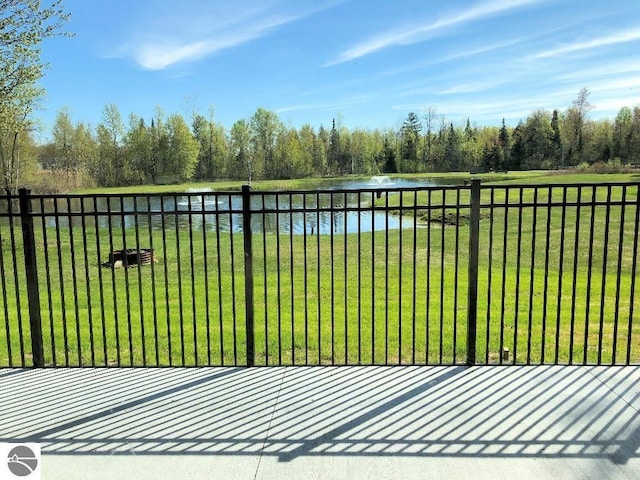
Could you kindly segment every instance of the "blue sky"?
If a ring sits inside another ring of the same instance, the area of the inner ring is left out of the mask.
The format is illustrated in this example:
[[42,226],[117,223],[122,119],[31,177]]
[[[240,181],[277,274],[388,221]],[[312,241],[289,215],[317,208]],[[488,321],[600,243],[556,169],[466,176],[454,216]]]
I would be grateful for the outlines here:
[[566,109],[582,87],[591,89],[592,118],[613,117],[621,107],[640,104],[640,1],[636,0],[350,0],[229,0],[64,0],[65,8],[73,15],[67,27],[76,37],[51,39],[43,44],[43,59],[52,64],[41,84],[48,91],[39,116],[46,132],[60,107],[69,106],[74,120],[98,124],[104,105],[115,102],[126,120],[130,112],[149,118],[157,105],[167,114],[215,110],[215,119],[228,127],[236,120],[250,117],[259,106],[276,111],[285,123],[298,127],[305,123],[329,126],[335,116],[348,128],[397,127],[411,110],[421,115],[430,107],[456,124],[469,119],[478,125],[499,124],[503,116],[512,126],[536,109]]

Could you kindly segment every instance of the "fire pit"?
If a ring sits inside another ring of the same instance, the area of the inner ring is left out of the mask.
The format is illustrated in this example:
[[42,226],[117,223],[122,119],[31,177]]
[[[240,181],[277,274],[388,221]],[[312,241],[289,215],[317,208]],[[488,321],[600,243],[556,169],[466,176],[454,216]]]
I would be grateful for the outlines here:
[[123,267],[127,268],[145,265],[153,263],[157,263],[157,259],[153,250],[154,249],[128,249],[124,250],[120,250],[112,251],[109,255],[109,261],[102,263],[103,267],[113,269]]

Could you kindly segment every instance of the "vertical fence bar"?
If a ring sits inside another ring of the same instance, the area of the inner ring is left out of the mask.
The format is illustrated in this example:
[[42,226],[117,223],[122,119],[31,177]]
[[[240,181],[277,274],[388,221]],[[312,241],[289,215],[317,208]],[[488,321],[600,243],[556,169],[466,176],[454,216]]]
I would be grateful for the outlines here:
[[[129,351],[129,366],[133,366],[134,362],[134,349],[132,333],[131,299],[129,273],[129,265],[126,228],[126,219],[124,202],[125,196],[119,196],[120,206],[121,233],[122,239],[123,264],[125,281],[126,303],[126,309],[127,327]],[[73,257],[73,249],[72,251],[72,259]],[[181,278],[180,274],[177,278]]]
[[637,266],[639,232],[640,224],[640,184],[636,184],[636,191],[635,215],[634,230],[634,237],[632,253],[631,281],[630,290],[630,295],[629,314],[627,334],[627,351],[625,364],[629,365],[631,361],[633,329],[634,309],[635,290]]
[[[14,215],[14,198],[10,197],[8,201],[10,237],[11,243],[12,263],[13,277],[15,289],[18,331],[18,336],[20,351],[20,364],[23,368],[26,366],[25,357],[25,353],[23,325],[22,304],[21,300],[20,277],[18,270],[16,235],[14,223],[14,218],[20,215],[20,212]],[[19,204],[17,206],[19,209]]]
[[[47,233],[46,216],[44,215],[45,209],[43,197],[40,198],[41,225],[43,238],[44,252],[43,252],[45,268],[45,274],[47,289],[47,296],[49,320],[49,327],[51,338],[51,359],[52,365],[56,366],[57,362],[54,315],[52,301],[51,274],[51,268],[49,258],[49,253]],[[4,267],[0,273],[4,278]],[[5,296],[5,309],[6,307],[6,292],[3,292]]]
[[[612,357],[611,366],[616,364],[617,343],[618,337],[619,316],[620,300],[621,276],[623,250],[624,232],[625,207],[626,205],[627,185],[622,186],[622,198],[620,210],[619,236],[618,243],[617,267],[616,280],[616,294],[614,316],[613,347],[612,345]],[[634,301],[633,297],[631,297],[630,302]]]
[[[108,349],[106,327],[106,318],[104,308],[100,308],[101,333],[103,361],[104,359],[104,366],[108,366]],[[93,196],[93,210],[95,214],[95,219],[96,251],[98,258],[101,258],[100,235],[100,219],[98,207],[97,197]],[[97,271],[98,275],[99,294],[100,304],[101,306],[105,305],[104,294],[104,288],[102,270],[102,265],[98,265]],[[49,268],[47,263],[46,267],[48,272]]]
[[[188,197],[188,207],[189,243],[190,251],[189,251],[191,283],[191,300],[192,320],[193,336],[194,358],[193,365],[198,365],[198,348],[197,319],[197,304],[196,299],[195,276],[194,246],[193,233],[193,218],[194,214],[193,209],[193,198],[190,194]],[[201,209],[205,210],[204,194],[201,198]],[[144,340],[143,342],[143,356],[144,354]],[[141,272],[139,268],[137,272]]]
[[165,309],[167,333],[167,350],[169,366],[172,366],[173,360],[171,326],[171,322],[168,279],[169,279],[168,270],[168,266],[166,224],[166,218],[164,202],[164,197],[160,196],[160,203],[161,226],[162,230],[162,246],[165,257],[163,263],[164,282],[165,304]]
[[503,232],[502,259],[501,292],[501,301],[500,330],[499,353],[499,363],[502,364],[505,358],[503,354],[504,348],[504,337],[505,315],[506,282],[508,235],[509,200],[510,189],[507,186],[505,189],[504,213]]
[[585,317],[584,345],[583,350],[583,363],[585,366],[588,362],[589,325],[590,319],[591,290],[592,278],[593,248],[596,207],[596,198],[597,190],[595,184],[591,190],[591,201],[589,235],[589,246],[587,266],[587,279],[586,294]]
[[357,331],[358,352],[357,363],[361,365],[362,353],[362,278],[361,273],[362,267],[361,262],[362,256],[361,233],[361,218],[362,214],[361,203],[361,192],[357,192],[357,199],[358,210],[357,215],[357,249],[358,253],[357,258],[357,275],[358,291],[357,295],[358,299],[357,312],[357,320],[358,324]]
[[440,272],[440,301],[439,308],[440,306],[439,317],[439,355],[438,360],[440,364],[442,364],[443,356],[443,344],[444,312],[444,289],[445,277],[444,279],[445,271],[445,238],[446,196],[447,190],[443,189],[442,191],[441,234],[441,245]]
[[[10,320],[9,316],[6,276],[4,259],[3,238],[0,230],[0,282],[2,289],[3,311],[4,315],[6,338],[7,346],[8,366],[13,368],[13,359],[11,341],[11,337]],[[7,202],[11,202],[11,198],[7,198]],[[54,360],[55,358],[55,347],[54,350]],[[10,217],[9,221],[13,221]],[[50,325],[54,325],[52,321]]]
[[453,341],[452,364],[456,363],[458,340],[457,338],[458,334],[458,300],[459,296],[458,292],[459,288],[459,259],[460,255],[459,248],[460,250],[459,234],[460,230],[459,226],[460,218],[460,191],[459,187],[456,191],[455,224],[455,242],[454,279],[454,288],[453,311]]
[[535,262],[536,244],[538,205],[538,187],[534,188],[533,209],[532,231],[531,254],[529,288],[529,301],[528,322],[526,363],[531,364],[531,345],[532,339],[533,317],[534,281],[535,279]]
[[[143,297],[141,260],[139,223],[138,212],[137,197],[133,196],[134,225],[135,229],[135,240],[136,256],[138,260],[137,267],[138,293],[138,302],[140,321],[140,334],[143,366],[147,366],[146,336],[144,314],[144,306]],[[151,257],[151,264],[153,264],[153,258]],[[151,250],[151,256],[153,255]]]
[[[217,272],[217,289],[219,336],[220,364],[224,366],[225,365],[224,344],[224,334],[223,311],[222,281],[221,268],[221,254],[220,245],[221,241],[220,232],[220,213],[219,204],[217,201],[215,205],[216,225],[216,230],[215,234],[216,238],[216,250]],[[231,199],[229,195],[229,209],[231,209]]]
[[545,364],[546,338],[547,316],[548,297],[549,269],[550,247],[549,243],[550,239],[551,220],[552,212],[552,186],[548,187],[547,207],[546,228],[545,233],[546,237],[545,244],[544,282],[543,293],[542,329],[541,336],[541,364]]
[[308,273],[307,240],[307,196],[305,193],[302,197],[303,221],[303,247],[304,281],[304,347],[305,351],[304,355],[305,359],[304,365],[309,365],[309,327],[309,315],[308,306],[309,308],[308,299],[309,295],[308,286]]
[[95,351],[95,345],[92,306],[91,297],[92,299],[89,266],[87,237],[86,220],[86,214],[84,204],[84,197],[79,197],[80,203],[81,223],[83,242],[83,254],[84,264],[85,282],[87,306],[88,322],[90,348],[91,360],[91,366],[96,366]]
[[277,266],[276,270],[277,286],[277,302],[278,346],[278,365],[282,365],[282,326],[281,285],[281,280],[280,237],[280,217],[279,194],[275,194],[275,200],[276,220],[275,224],[276,232],[276,260]]
[[[157,306],[156,279],[155,264],[157,260],[153,238],[153,221],[151,196],[147,194],[146,201],[147,199],[148,223],[149,245],[151,252],[151,262],[150,266],[151,274],[152,310],[153,314],[154,340],[155,356],[156,366],[160,366],[159,343],[158,316]],[[206,261],[207,255],[205,246],[205,252],[204,257],[206,266]],[[207,310],[207,323],[208,321],[208,308]],[[204,220],[203,222],[203,232],[204,230]],[[208,293],[208,288],[206,287],[207,295]],[[209,364],[211,364],[209,356]],[[208,286],[207,282],[204,283]]]
[[578,265],[578,255],[579,249],[580,227],[581,207],[582,195],[582,187],[578,185],[576,195],[576,227],[574,240],[573,269],[572,301],[570,325],[569,352],[569,364],[573,364],[574,352],[575,320],[576,300]]
[[182,290],[182,258],[180,244],[180,218],[178,208],[178,201],[177,196],[173,196],[175,222],[176,250],[177,283],[178,289],[178,301],[180,333],[181,357],[181,365],[185,367],[185,348],[184,325],[183,291]]
[[344,256],[343,260],[344,268],[344,330],[345,344],[344,361],[345,365],[349,363],[348,360],[348,265],[347,258],[348,260],[347,245],[348,237],[347,233],[348,227],[347,221],[348,211],[347,209],[348,203],[347,193],[344,193],[343,204],[344,209],[343,213],[344,217],[343,245],[344,249]]
[[485,337],[485,364],[489,364],[490,344],[491,304],[491,298],[493,259],[494,218],[495,189],[491,188],[490,192],[489,225],[488,254],[487,292],[486,328]]
[[293,206],[293,197],[292,193],[289,193],[289,239],[290,273],[290,292],[291,296],[290,301],[290,311],[291,319],[290,317],[291,329],[291,359],[294,366],[296,362],[295,357],[295,300],[294,277],[294,243],[293,239],[294,233]]
[[320,203],[320,193],[315,193],[316,201],[316,246],[317,254],[316,258],[317,262],[316,267],[317,267],[316,276],[317,300],[317,330],[318,352],[318,364],[322,364],[322,346],[321,342],[322,338],[321,327],[321,309],[322,301],[321,278],[321,249],[320,232],[321,226]]
[[331,318],[331,364],[335,365],[335,268],[334,235],[334,196],[333,192],[329,194],[330,196],[330,249],[331,257],[330,264],[331,284],[330,288],[331,302],[331,310],[330,314]]
[[384,336],[385,346],[385,366],[389,363],[388,355],[389,345],[389,191],[384,191],[385,199],[385,276],[385,332]]
[[514,338],[512,358],[513,364],[517,364],[518,332],[520,297],[521,272],[522,240],[522,226],[523,214],[524,192],[524,187],[519,187],[518,219],[517,242],[516,267],[515,303],[514,310],[514,333],[513,338]]
[[426,238],[427,246],[426,253],[427,257],[426,262],[426,281],[425,304],[426,311],[425,320],[426,325],[425,338],[425,357],[426,359],[425,364],[429,364],[430,326],[430,322],[431,278],[431,227],[432,213],[431,209],[432,205],[432,196],[433,190],[428,190],[427,207],[428,207],[427,214],[427,240]]
[[[207,236],[207,211],[205,197],[203,194],[202,199],[202,225],[203,263],[204,284],[205,302],[206,339],[207,347],[207,365],[212,366],[211,355],[211,330],[210,307],[209,278]],[[218,201],[218,195],[212,197],[216,205]],[[155,283],[153,279],[153,267],[152,270],[152,285]],[[150,235],[151,248],[153,249],[152,240]],[[155,296],[154,298],[154,314],[155,312]],[[153,266],[153,261],[151,265]]]
[[268,296],[268,275],[266,229],[265,194],[260,194],[262,214],[261,213],[262,227],[262,237],[263,259],[263,269],[264,287],[263,291],[264,299],[264,326],[265,348],[265,365],[269,365],[270,360],[269,349],[269,319]]
[[[121,366],[120,336],[117,292],[115,274],[115,261],[113,237],[113,223],[111,203],[111,199],[116,197],[107,197],[107,204],[108,233],[109,241],[109,250],[110,252],[109,259],[111,266],[111,281],[113,300],[114,324],[116,351],[116,365]],[[64,348],[66,365],[68,365],[68,348],[66,324],[65,313],[66,309],[64,307],[62,311],[63,316]],[[60,243],[57,202],[54,205],[54,211],[56,215],[56,233],[58,244],[58,253],[60,256]],[[64,285],[62,275],[61,265],[59,260],[60,272],[60,280],[61,286]],[[64,287],[61,288],[63,306],[64,304]],[[168,308],[169,302],[166,302]]]
[[402,326],[402,264],[403,238],[403,225],[402,227],[403,213],[402,209],[403,201],[403,192],[400,190],[399,195],[400,200],[399,202],[398,219],[399,217],[398,248],[399,257],[398,262],[398,363],[402,365],[402,339],[403,335]]
[[75,248],[75,244],[72,211],[72,207],[70,197],[66,197],[68,227],[69,227],[70,254],[72,278],[73,295],[76,330],[76,337],[78,366],[82,366],[82,353],[81,332],[79,308],[78,289]]
[[467,341],[467,352],[466,365],[474,365],[476,362],[476,341],[477,319],[477,299],[478,277],[479,245],[480,196],[480,179],[472,179],[471,184],[470,221],[469,256],[468,277]]
[[29,197],[30,190],[24,188],[19,190],[20,213],[22,229],[24,256],[30,323],[32,354],[32,360],[35,367],[44,367],[44,355],[42,329],[42,323],[40,309],[39,287],[35,246],[35,240],[31,201]]
[[413,207],[413,235],[412,258],[412,364],[416,364],[416,302],[417,280],[417,254],[416,256],[417,248],[417,222],[418,214],[417,210],[418,198],[418,192],[414,190]]
[[560,336],[562,301],[562,282],[563,278],[564,256],[565,235],[566,217],[567,191],[567,187],[563,186],[563,196],[561,214],[560,241],[558,273],[558,290],[557,299],[555,339],[555,347],[554,364],[558,364],[559,360]]
[[371,352],[372,364],[375,364],[375,310],[376,312],[375,297],[376,286],[375,277],[375,200],[375,196],[373,192],[371,192],[371,209],[372,207],[371,216],[372,223],[371,232],[371,309]]
[[[234,242],[233,213],[229,213],[229,228],[230,248],[231,286],[232,296],[231,300],[233,341],[233,346],[234,366],[238,366],[237,352],[238,348],[237,329],[236,285],[235,251]],[[229,200],[230,210],[232,210],[232,198],[230,193]]]
[[[611,359],[611,365],[616,365],[616,355],[618,347],[618,324],[620,317],[620,276],[622,273],[622,249],[624,242],[624,217],[627,195],[627,185],[622,185],[622,199],[620,207],[620,220],[618,244],[618,256],[617,260],[618,264],[616,274],[616,302],[613,314],[613,341]],[[633,297],[629,301],[633,302]]]
[[601,285],[600,306],[599,337],[598,342],[598,355],[597,362],[599,366],[602,362],[602,353],[605,319],[605,301],[607,277],[608,244],[606,240],[609,233],[611,206],[611,196],[612,190],[610,184],[607,187],[607,193],[605,219],[604,234],[605,241],[603,243],[602,283]]
[[242,185],[243,222],[244,254],[245,290],[245,317],[246,339],[246,358],[247,366],[255,366],[255,348],[254,325],[254,301],[253,297],[254,289],[253,266],[252,236],[251,221],[251,206],[250,185]]

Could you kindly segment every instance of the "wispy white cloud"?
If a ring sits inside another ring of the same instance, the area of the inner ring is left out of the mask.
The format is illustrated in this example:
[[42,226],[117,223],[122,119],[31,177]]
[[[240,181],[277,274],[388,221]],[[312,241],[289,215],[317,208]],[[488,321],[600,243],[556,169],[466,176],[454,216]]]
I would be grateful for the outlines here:
[[302,103],[289,105],[274,109],[277,114],[298,111],[311,111],[315,110],[326,111],[336,111],[348,109],[360,105],[367,104],[379,97],[377,94],[367,94],[365,95],[356,95],[338,100],[329,102],[318,102]]
[[[497,101],[475,102],[463,102],[441,103],[437,104],[437,109],[438,113],[444,115],[447,121],[460,119],[469,117],[475,121],[491,120],[503,117],[507,119],[524,118],[532,111],[524,105],[514,104],[513,102],[505,100],[495,100]],[[406,103],[392,106],[392,110],[399,111],[421,111],[425,109],[427,105],[416,103]]]
[[215,34],[204,40],[192,42],[184,42],[179,39],[161,40],[145,40],[134,46],[131,52],[133,58],[142,67],[151,70],[161,70],[176,64],[197,61],[223,50],[237,46],[261,37],[277,27],[296,20],[303,15],[297,16],[277,17],[261,22],[246,24],[234,30]]
[[162,70],[178,64],[183,64],[198,61],[224,50],[232,48],[257,39],[266,35],[286,24],[291,23],[335,5],[335,2],[302,11],[299,7],[289,8],[293,13],[279,12],[262,4],[240,10],[234,6],[224,11],[218,6],[194,8],[185,7],[186,13],[178,18],[165,14],[149,20],[149,25],[139,27],[138,32],[112,56],[130,58],[143,68],[151,70]]
[[[521,93],[515,92],[511,95],[468,97],[463,99],[446,102],[435,102],[438,112],[455,121],[463,118],[470,117],[476,121],[495,121],[501,118],[512,120],[525,119],[534,111],[540,109],[550,111],[556,108],[562,110],[570,106],[579,91],[578,85],[551,90],[542,87],[537,92]],[[640,85],[639,78],[628,77],[612,83],[602,82],[589,87],[591,92],[590,101],[596,106],[592,112],[593,117],[601,116],[617,111],[624,106],[633,106],[640,103],[640,93],[632,89],[632,85]],[[420,111],[426,108],[430,103],[412,102],[392,105],[391,109],[395,111]]]
[[632,42],[640,40],[640,27],[635,29],[627,30],[620,32],[583,41],[578,41],[558,47],[540,52],[534,55],[533,58],[543,58],[554,57],[566,54],[580,51],[596,49],[601,47],[619,44]]
[[344,51],[335,59],[324,65],[330,66],[350,61],[379,51],[394,46],[404,46],[419,43],[442,33],[446,30],[467,23],[493,16],[504,14],[515,9],[532,4],[540,3],[545,0],[490,0],[476,5],[460,13],[456,13],[425,25],[404,25],[395,29],[381,33],[355,45]]
[[631,95],[624,96],[616,96],[603,98],[598,100],[593,111],[599,113],[618,112],[623,106],[632,107],[640,104],[640,97]]
[[616,76],[622,74],[640,72],[640,61],[625,59],[626,60],[609,63],[600,64],[596,67],[591,67],[567,72],[557,76],[557,80],[564,81],[572,81],[579,80],[584,81],[584,79]]
[[424,69],[436,65],[448,62],[490,53],[508,48],[522,43],[528,40],[529,37],[513,38],[507,41],[498,42],[477,47],[471,46],[463,50],[424,62],[420,62],[404,66],[399,68],[386,70],[378,74],[377,77],[393,76],[402,74],[417,70]]
[[621,90],[628,91],[636,91],[640,95],[640,76],[631,76],[620,78],[613,80],[603,80],[590,83],[589,90],[596,91],[608,92]]
[[487,81],[483,81],[464,83],[458,84],[442,89],[437,92],[440,95],[450,95],[470,93],[476,93],[490,89],[494,89],[504,83],[494,78]]

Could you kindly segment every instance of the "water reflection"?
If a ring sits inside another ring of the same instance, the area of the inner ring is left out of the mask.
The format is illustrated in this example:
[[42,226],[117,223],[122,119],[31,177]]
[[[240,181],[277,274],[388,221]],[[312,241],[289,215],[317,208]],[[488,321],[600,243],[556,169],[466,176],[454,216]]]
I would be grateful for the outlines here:
[[[241,232],[243,227],[242,206],[242,197],[240,193],[201,192],[163,195],[76,197],[43,198],[35,202],[34,211],[45,213],[45,225],[51,227],[68,225],[105,228],[172,229],[185,229],[232,232]],[[381,181],[376,189],[370,183],[343,181],[322,189],[334,191],[300,194],[295,193],[275,194],[252,193],[251,198],[252,219],[251,224],[253,232],[258,233],[311,234],[350,233],[402,228],[412,226],[413,222],[395,215],[388,214],[384,207],[374,207],[376,199],[383,198],[397,188],[429,186],[425,181],[405,181],[391,185]],[[358,188],[369,189],[361,192],[345,192],[340,190]]]

